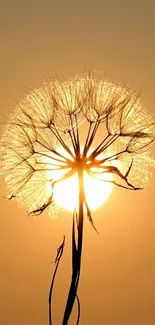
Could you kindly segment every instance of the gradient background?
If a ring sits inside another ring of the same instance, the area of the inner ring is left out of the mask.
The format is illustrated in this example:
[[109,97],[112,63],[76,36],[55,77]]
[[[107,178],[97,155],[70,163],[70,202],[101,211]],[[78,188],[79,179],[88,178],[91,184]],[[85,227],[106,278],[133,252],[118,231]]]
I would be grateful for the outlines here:
[[[1,0],[0,8],[0,110],[7,118],[16,102],[25,96],[24,86],[36,88],[44,81],[46,76],[57,74],[62,78],[72,77],[78,72],[83,73],[84,68],[94,70],[101,79],[104,75],[113,80],[130,84],[132,88],[140,88],[142,92],[142,100],[150,113],[155,114],[155,2],[151,0],[134,0],[129,1],[117,0],[106,1],[100,0],[59,0],[55,1],[39,0],[15,1]],[[117,188],[113,190],[112,196],[108,199],[102,208],[93,213],[95,223],[100,234],[98,237],[86,219],[84,233],[83,259],[79,292],[81,303],[81,320],[80,325],[155,325],[155,212],[155,177],[153,176],[144,192],[132,192]],[[48,324],[48,310],[47,303],[49,286],[53,270],[53,263],[57,248],[61,243],[63,234],[66,234],[66,247],[55,286],[54,295],[54,325],[60,325],[70,278],[71,264],[71,225],[72,219],[70,213],[61,212],[57,220],[51,221],[46,213],[35,219],[29,218],[25,210],[17,206],[16,202],[9,202],[2,198],[5,191],[1,185],[0,198],[1,211],[0,224],[0,325],[43,325]],[[76,308],[70,323],[75,325],[76,313]],[[6,122],[5,118],[1,115],[1,123]]]

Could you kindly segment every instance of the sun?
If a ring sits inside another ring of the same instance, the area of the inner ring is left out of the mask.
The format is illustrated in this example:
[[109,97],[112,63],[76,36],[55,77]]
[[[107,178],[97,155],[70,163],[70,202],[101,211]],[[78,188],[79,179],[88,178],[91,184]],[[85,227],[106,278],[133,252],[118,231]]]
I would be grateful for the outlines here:
[[[86,198],[88,205],[91,210],[94,210],[98,208],[104,203],[111,193],[113,185],[111,183],[107,183],[89,176],[85,171],[84,173],[84,185]],[[78,209],[78,176],[76,173],[75,175],[68,179],[62,181],[55,186],[54,193],[54,199],[57,205],[58,205],[63,208],[72,212],[75,208]],[[105,174],[103,180],[112,180],[112,176],[107,174]]]
[[[108,181],[113,181],[113,176],[108,173],[100,174],[97,168],[95,170],[100,179],[89,176],[84,170],[84,187],[87,204],[92,211],[100,207],[108,198],[112,192],[113,184]],[[73,176],[65,180],[59,182],[55,185],[53,193],[53,197],[55,204],[63,209],[73,212],[76,209],[78,209],[78,175],[76,172]],[[52,179],[55,173],[55,178],[59,179],[65,174],[61,171],[53,171],[49,170],[48,173],[48,178]],[[66,153],[62,148],[57,151],[67,157]],[[104,155],[100,155],[100,159],[104,159]],[[49,190],[51,193],[51,187],[49,184]],[[93,150],[93,147],[89,152],[90,154]],[[82,152],[82,146],[81,149]]]

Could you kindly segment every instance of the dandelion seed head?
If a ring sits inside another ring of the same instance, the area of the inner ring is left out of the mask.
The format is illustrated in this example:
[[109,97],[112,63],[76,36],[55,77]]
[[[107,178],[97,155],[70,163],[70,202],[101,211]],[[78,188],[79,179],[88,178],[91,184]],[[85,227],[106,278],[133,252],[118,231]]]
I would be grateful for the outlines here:
[[[100,168],[101,173],[110,173],[120,181],[110,181],[116,185],[124,187],[123,182],[127,188],[135,189],[147,182],[151,174],[151,168],[155,166],[155,161],[151,155],[151,147],[154,141],[155,133],[154,120],[141,103],[138,91],[134,92],[127,86],[122,87],[118,84],[105,80],[97,80],[92,76],[88,74],[82,77],[78,76],[63,82],[59,80],[50,80],[46,82],[38,89],[32,90],[26,95],[25,99],[20,101],[11,115],[4,129],[1,139],[1,172],[4,176],[9,194],[8,198],[17,198],[18,202],[32,211],[40,213],[45,209],[53,207],[53,196],[55,184],[77,172],[78,168],[82,168],[90,175],[96,177],[93,167]],[[87,135],[82,144],[82,135],[80,131],[82,124],[87,131]],[[99,144],[91,150],[97,132],[99,132]],[[56,176],[60,170],[62,171],[60,179]],[[66,151],[66,155],[62,154],[60,148]],[[101,153],[106,159],[100,158]],[[79,149],[83,145],[82,151]]]

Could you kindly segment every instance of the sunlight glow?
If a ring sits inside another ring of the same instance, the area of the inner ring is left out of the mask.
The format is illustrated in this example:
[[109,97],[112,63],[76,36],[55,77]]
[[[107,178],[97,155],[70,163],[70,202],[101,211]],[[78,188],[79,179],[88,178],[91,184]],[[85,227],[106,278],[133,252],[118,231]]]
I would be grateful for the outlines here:
[[[113,187],[113,183],[103,182],[105,181],[113,181],[113,175],[109,173],[99,174],[100,169],[95,168],[94,170],[97,174],[96,178],[90,176],[84,171],[84,182],[86,199],[89,207],[92,210],[99,208],[107,199],[111,193]],[[54,200],[56,205],[64,209],[73,212],[74,208],[78,209],[78,177],[77,173],[71,177],[65,180],[63,180],[57,183],[54,188]],[[55,178],[60,179],[64,175],[64,171],[53,171],[49,170],[48,173],[48,178],[52,179],[53,174],[55,174]],[[50,182],[48,187],[50,192],[52,191]],[[59,152],[64,155],[64,151],[61,149]],[[100,155],[100,159],[103,159],[105,157],[102,155]],[[90,152],[94,150],[92,148]],[[102,180],[97,179],[98,177]],[[65,156],[67,156],[66,154],[65,152]]]
[[[88,205],[91,210],[94,210],[98,208],[104,203],[111,193],[113,185],[114,184],[104,182],[89,176],[85,171],[84,174],[84,178],[85,192],[86,198]],[[54,196],[56,203],[57,204],[67,210],[72,211],[75,209],[73,208],[78,208],[78,178],[77,174],[72,177],[57,184],[54,191]],[[103,179],[108,180],[112,180],[112,175],[106,174],[105,174]]]

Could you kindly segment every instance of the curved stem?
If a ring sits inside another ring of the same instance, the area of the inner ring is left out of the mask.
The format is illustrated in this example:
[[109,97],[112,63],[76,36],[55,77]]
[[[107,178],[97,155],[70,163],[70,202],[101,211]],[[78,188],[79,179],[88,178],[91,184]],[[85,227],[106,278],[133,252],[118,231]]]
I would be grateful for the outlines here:
[[63,241],[59,248],[57,250],[57,254],[54,262],[55,264],[55,268],[51,283],[50,287],[49,296],[49,301],[48,299],[49,305],[49,325],[52,325],[52,308],[51,304],[52,300],[52,295],[54,283],[56,275],[60,261],[61,258],[63,253],[65,242],[65,235],[63,238]]
[[83,235],[83,229],[84,209],[84,186],[83,171],[79,169],[78,174],[79,195],[79,206],[77,218],[76,222],[77,228],[77,243],[76,245],[75,234],[75,224],[74,215],[73,218],[73,231],[72,252],[72,261],[73,259],[72,268],[72,278],[66,306],[62,323],[62,325],[67,325],[70,317],[75,300],[79,281],[81,264],[82,247]]
[[77,302],[78,308],[78,315],[76,325],[78,325],[80,320],[80,301],[77,294],[76,295]]

